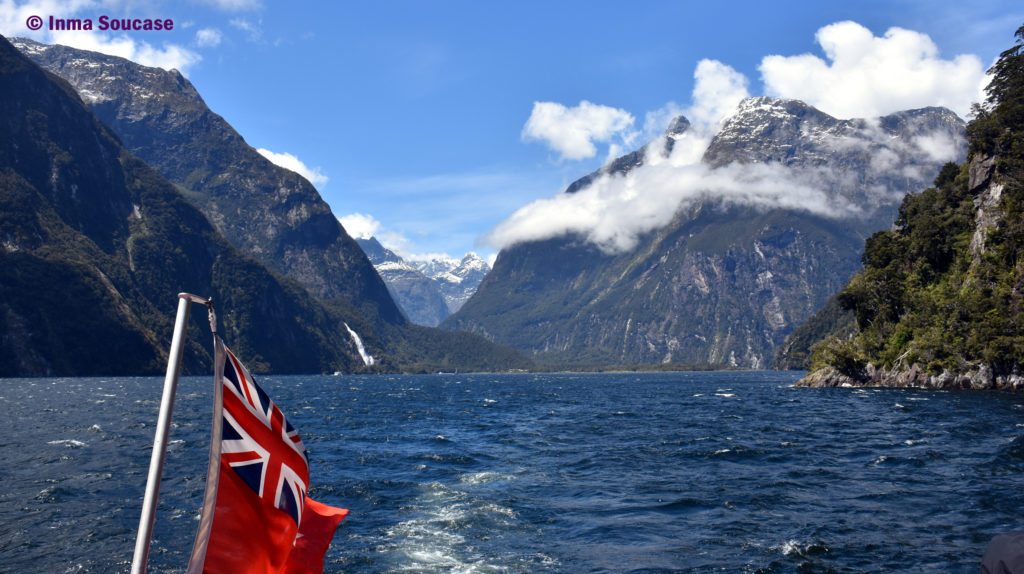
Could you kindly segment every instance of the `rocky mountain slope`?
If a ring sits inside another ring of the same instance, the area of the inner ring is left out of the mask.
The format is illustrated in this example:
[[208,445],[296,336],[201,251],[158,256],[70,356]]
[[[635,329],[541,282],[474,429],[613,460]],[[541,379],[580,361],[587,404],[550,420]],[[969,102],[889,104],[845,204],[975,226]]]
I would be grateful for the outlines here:
[[385,282],[394,299],[399,305],[409,320],[419,325],[437,326],[452,313],[456,311],[470,298],[490,269],[486,262],[474,253],[469,253],[460,260],[445,257],[421,261],[408,262],[400,256],[381,245],[374,237],[356,239]]
[[384,247],[375,238],[371,237],[367,239],[357,238],[357,242],[364,251],[384,281],[393,298],[398,304],[409,320],[416,324],[433,327],[441,323],[449,314],[448,306],[436,282],[427,277],[418,269],[390,250]]
[[366,317],[400,325],[404,320],[383,283],[363,253],[338,222],[313,186],[300,175],[271,163],[248,144],[223,118],[210,110],[192,84],[177,72],[143,66],[122,58],[56,45],[47,45],[24,39],[14,39],[12,43],[39,65],[69,82],[105,125],[114,130],[129,151],[147,163],[182,190],[186,198],[198,207],[234,246],[274,270],[296,280],[316,296],[356,307]]
[[856,326],[852,335],[832,334],[813,347],[812,364],[814,371],[799,383],[808,386],[902,386],[939,388],[1024,389],[1024,149],[1024,27],[1017,29],[1015,46],[1003,53],[992,69],[987,99],[967,128],[971,153],[967,162],[945,166],[931,188],[905,198],[893,228],[876,234],[867,241],[863,255],[864,267],[838,294],[838,303],[853,314]]
[[461,259],[443,257],[422,261],[416,261],[412,263],[423,275],[431,279],[436,283],[446,303],[449,314],[457,312],[473,295],[490,270],[489,264],[475,253],[469,252]]
[[[529,366],[520,355],[475,336],[427,329],[407,323],[361,249],[345,233],[311,185],[298,175],[276,167],[259,156],[218,116],[209,111],[181,75],[94,53],[19,41],[20,48],[41,59],[41,53],[53,58],[51,66],[69,75],[80,72],[78,86],[56,81],[69,101],[50,101],[31,90],[5,90],[9,156],[0,167],[16,172],[1,188],[0,231],[9,261],[3,266],[0,336],[0,372],[6,375],[65,374],[137,374],[154,372],[168,344],[160,338],[171,332],[167,319],[178,291],[187,290],[216,297],[226,335],[252,368],[277,372],[357,371],[366,368],[353,340],[358,336],[380,371],[499,370]],[[184,182],[170,182],[121,146],[129,140],[173,174],[194,168],[206,174]],[[95,133],[80,133],[70,142],[58,139],[68,108]],[[17,52],[6,56],[13,70],[35,70],[28,75],[55,81]],[[87,237],[61,232],[58,244],[28,224],[34,218],[44,218],[46,229],[64,227]],[[192,369],[207,360],[205,346],[195,343],[187,357]],[[95,319],[96,309],[59,295],[65,284],[101,310]],[[97,352],[97,340],[124,347],[119,358]],[[91,112],[96,111],[122,131],[115,133]],[[34,97],[56,108],[31,109]],[[85,327],[99,321],[105,326],[96,333]],[[106,236],[99,252],[88,246]],[[58,166],[72,165],[63,181]],[[148,345],[125,346],[140,336]],[[124,303],[112,307],[104,292]],[[47,202],[57,202],[56,220]],[[199,330],[195,341],[207,339]],[[77,88],[90,100],[83,103]]]
[[[516,244],[503,250],[475,295],[442,326],[472,331],[531,353],[537,360],[562,366],[655,363],[769,368],[775,347],[829,298],[859,266],[859,255],[865,236],[888,225],[902,196],[934,177],[943,162],[935,157],[951,151],[963,157],[963,122],[947,109],[931,108],[894,114],[875,121],[835,119],[803,103],[765,98],[746,99],[708,145],[702,160],[712,169],[738,164],[778,164],[825,190],[833,203],[854,206],[856,214],[832,218],[804,210],[757,206],[711,197],[683,204],[670,224],[645,234],[635,248],[623,253],[609,253],[574,235]],[[690,126],[683,118],[673,123],[665,137],[568,186],[568,193],[578,193],[602,177],[628,178],[642,170],[653,153],[669,154],[675,141]]]
[[[355,329],[367,328],[359,317],[328,310],[293,281],[283,280],[232,247],[194,206],[185,201],[170,182],[122,148],[118,139],[92,115],[71,87],[33,64],[4,39],[0,42],[0,162],[0,376],[55,375],[131,375],[160,373],[164,370],[178,292],[183,290],[213,296],[221,312],[221,331],[252,368],[285,373],[360,369],[361,362],[352,343],[335,329],[337,321],[351,321]],[[185,357],[187,371],[195,373],[209,369],[209,333],[203,311],[197,311]]]

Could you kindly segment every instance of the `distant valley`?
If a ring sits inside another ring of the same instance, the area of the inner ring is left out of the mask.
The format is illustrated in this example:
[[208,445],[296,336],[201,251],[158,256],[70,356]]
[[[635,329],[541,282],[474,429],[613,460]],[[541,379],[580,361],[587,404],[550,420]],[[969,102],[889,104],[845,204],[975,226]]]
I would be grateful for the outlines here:
[[438,325],[451,314],[457,312],[474,293],[490,269],[488,263],[474,253],[468,253],[461,260],[445,257],[436,257],[425,260],[407,261],[393,251],[385,247],[374,237],[355,239],[383,279],[391,295],[409,320],[419,325],[434,327]]

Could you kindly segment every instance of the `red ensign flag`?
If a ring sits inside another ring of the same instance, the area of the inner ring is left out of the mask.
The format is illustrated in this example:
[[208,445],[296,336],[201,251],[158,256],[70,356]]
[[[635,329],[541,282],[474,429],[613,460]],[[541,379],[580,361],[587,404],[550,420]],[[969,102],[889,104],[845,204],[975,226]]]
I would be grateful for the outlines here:
[[214,422],[215,426],[206,492],[199,530],[188,569],[189,574],[290,574],[323,573],[323,559],[335,530],[348,511],[322,504],[308,498],[309,468],[305,448],[297,432],[237,358],[216,338],[216,368],[220,381]]

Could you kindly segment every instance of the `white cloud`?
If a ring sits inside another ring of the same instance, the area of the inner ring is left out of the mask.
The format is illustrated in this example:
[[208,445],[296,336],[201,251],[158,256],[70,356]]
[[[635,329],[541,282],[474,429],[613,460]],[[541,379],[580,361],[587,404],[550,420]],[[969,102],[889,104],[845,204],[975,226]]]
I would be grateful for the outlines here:
[[195,35],[195,44],[201,47],[216,47],[222,42],[222,34],[217,28],[204,28],[197,31]]
[[685,113],[684,107],[675,102],[670,102],[657,109],[645,113],[641,137],[643,141],[649,141],[662,135],[668,127],[673,119]]
[[560,194],[554,198],[538,200],[520,209],[484,238],[490,244],[501,249],[525,241],[535,241],[574,233],[609,253],[625,252],[634,248],[642,235],[669,224],[679,211],[707,200],[714,200],[731,205],[744,205],[763,209],[780,208],[805,211],[828,217],[850,216],[860,212],[860,208],[832,191],[837,182],[827,169],[794,170],[779,164],[734,164],[714,170],[704,164],[670,160],[659,162],[650,162],[624,176],[606,174],[590,186],[573,194]]
[[370,214],[358,213],[353,213],[337,218],[350,236],[356,239],[365,239],[374,238],[385,247],[397,253],[409,261],[410,257],[405,254],[410,246],[410,242],[406,237],[399,233],[385,229],[382,223]]
[[247,19],[237,17],[229,20],[229,25],[237,29],[247,33],[249,40],[257,43],[262,41],[263,35],[261,23],[255,23]]
[[881,37],[875,37],[870,30],[855,22],[845,21],[826,26],[818,30],[816,38],[828,61],[811,54],[792,56],[771,55],[763,58],[760,68],[767,96],[802,100],[838,118],[874,117],[902,110],[931,106],[946,106],[965,118],[972,103],[982,99],[981,89],[987,83],[983,66],[979,58],[973,55],[959,55],[950,60],[940,58],[938,47],[926,34],[900,28],[891,28]]
[[[703,59],[696,65],[694,73],[694,86],[691,96],[691,105],[680,112],[690,121],[691,126],[682,137],[677,137],[673,149],[673,159],[679,166],[699,163],[707,147],[725,120],[734,114],[739,103],[749,95],[746,78],[731,67],[715,60]],[[662,159],[655,153],[648,159],[652,162],[657,162]]]
[[941,162],[949,162],[954,161],[958,158],[958,154],[963,142],[959,142],[948,137],[947,135],[940,132],[925,134],[918,136],[913,139],[913,144],[919,148],[927,157],[934,161]]
[[229,22],[230,25],[240,30],[252,33],[258,31],[258,27],[254,24],[248,20],[243,18],[232,18]]
[[457,265],[461,258],[457,258],[447,253],[441,252],[426,252],[424,253],[411,253],[402,255],[403,259],[412,262],[424,262],[439,261]]
[[166,43],[159,47],[144,41],[137,40],[125,34],[115,34],[98,31],[48,31],[45,25],[42,30],[32,31],[25,25],[29,16],[75,18],[97,18],[108,3],[97,0],[73,0],[61,2],[56,0],[35,0],[28,2],[13,0],[0,0],[0,34],[9,37],[15,36],[26,37],[45,43],[66,45],[76,48],[122,57],[144,65],[177,70],[186,75],[189,68],[202,60],[200,55],[178,44]]
[[262,8],[262,2],[259,0],[200,0],[202,3],[227,12],[235,12],[256,10]]
[[[675,137],[670,158],[656,139],[648,148],[644,164],[626,175],[604,175],[584,190],[535,201],[519,209],[482,239],[498,249],[526,241],[536,241],[569,234],[576,235],[610,253],[631,250],[643,235],[668,224],[683,211],[706,204],[742,205],[762,209],[800,210],[828,217],[852,217],[898,201],[908,190],[893,182],[922,180],[935,164],[960,158],[965,141],[944,130],[928,131],[928,125],[907,126],[907,138],[895,138],[870,119],[857,131],[821,142],[839,151],[858,153],[869,166],[865,174],[838,167],[791,167],[780,164],[733,164],[713,170],[700,162],[709,142],[749,94],[747,78],[719,61],[703,60],[696,66],[690,106],[684,107],[672,102],[645,115],[642,133],[648,139],[662,131],[681,112],[692,124],[684,135]],[[829,62],[813,55],[765,57],[760,67],[767,95],[802,100],[838,118],[875,118],[898,111],[929,106],[945,106],[964,116],[972,102],[980,100],[986,78],[979,58],[966,54],[944,61],[928,35],[893,27],[881,38],[854,22],[842,22],[821,28],[816,36]],[[592,157],[595,152],[593,141],[609,141],[611,129],[601,132],[604,140],[575,127],[570,108],[548,102],[549,109],[535,109],[530,122],[549,129],[528,132],[569,157]],[[887,189],[883,181],[901,189]]]
[[286,152],[279,153],[263,148],[257,148],[257,152],[273,163],[279,166],[292,171],[302,176],[319,189],[327,184],[329,180],[328,176],[323,173],[320,167],[311,168],[294,155]]
[[630,131],[635,121],[633,116],[624,110],[597,104],[584,100],[572,108],[555,102],[535,102],[530,116],[522,131],[522,139],[542,141],[564,159],[576,160],[594,157],[598,153],[594,142],[603,142],[610,143],[616,137],[628,145],[633,138]]
[[749,95],[746,77],[729,66],[718,61],[705,59],[699,62],[694,73],[695,85],[692,96],[693,104],[687,109],[686,114],[691,123],[702,132],[708,133],[712,136],[716,133],[724,120],[733,115],[739,103]]
[[[741,100],[749,96],[746,77],[721,62],[704,59],[695,66],[691,106],[684,108],[674,101],[646,114],[642,134],[648,138],[660,136],[675,117],[685,115],[691,123],[690,129],[674,140],[671,157],[662,157],[663,145],[650,145],[643,166],[626,176],[603,176],[583,191],[535,201],[519,209],[483,238],[484,243],[500,248],[526,241],[534,241],[571,233],[580,235],[609,253],[632,249],[641,234],[669,223],[683,202],[714,196],[757,204],[775,204],[832,213],[832,208],[817,191],[787,176],[778,166],[748,166],[712,171],[700,163],[703,153],[723,122],[734,113]],[[523,131],[524,136],[544,140],[565,158],[576,159],[593,156],[597,151],[592,141],[609,141],[617,134],[628,133],[628,140],[641,135],[630,131],[634,119],[628,112],[584,102],[572,109],[553,102],[536,102],[530,119]],[[615,143],[609,143],[609,153],[617,153],[619,148]]]
[[374,236],[381,227],[381,223],[371,215],[359,213],[354,213],[337,218],[351,237],[361,239],[368,239]]
[[938,163],[960,159],[966,144],[962,137],[948,130],[932,128],[927,122],[910,119],[905,138],[895,138],[876,121],[864,122],[862,126],[840,135],[820,135],[820,145],[868,163],[867,171],[858,170],[856,161],[847,166],[829,164],[811,167],[789,166],[779,163],[732,164],[714,169],[698,160],[708,141],[695,135],[677,139],[669,157],[662,156],[662,146],[649,146],[643,165],[624,175],[603,175],[583,190],[535,201],[519,209],[483,238],[486,243],[497,248],[573,234],[611,254],[632,250],[643,235],[669,224],[680,212],[706,204],[740,205],[760,209],[780,209],[802,211],[830,218],[861,217],[881,206],[897,204],[906,192],[914,190]]

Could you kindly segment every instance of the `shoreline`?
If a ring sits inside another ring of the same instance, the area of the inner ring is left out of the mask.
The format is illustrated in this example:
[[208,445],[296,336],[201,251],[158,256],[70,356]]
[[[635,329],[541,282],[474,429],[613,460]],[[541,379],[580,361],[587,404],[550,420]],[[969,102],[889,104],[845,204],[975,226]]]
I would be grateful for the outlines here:
[[1024,376],[1015,373],[1007,375],[995,375],[988,365],[977,365],[966,371],[956,372],[945,370],[937,375],[930,374],[916,364],[906,368],[885,369],[869,363],[864,369],[861,377],[854,377],[841,373],[832,367],[827,367],[810,372],[793,385],[798,388],[907,388],[941,390],[981,390],[1024,391]]

